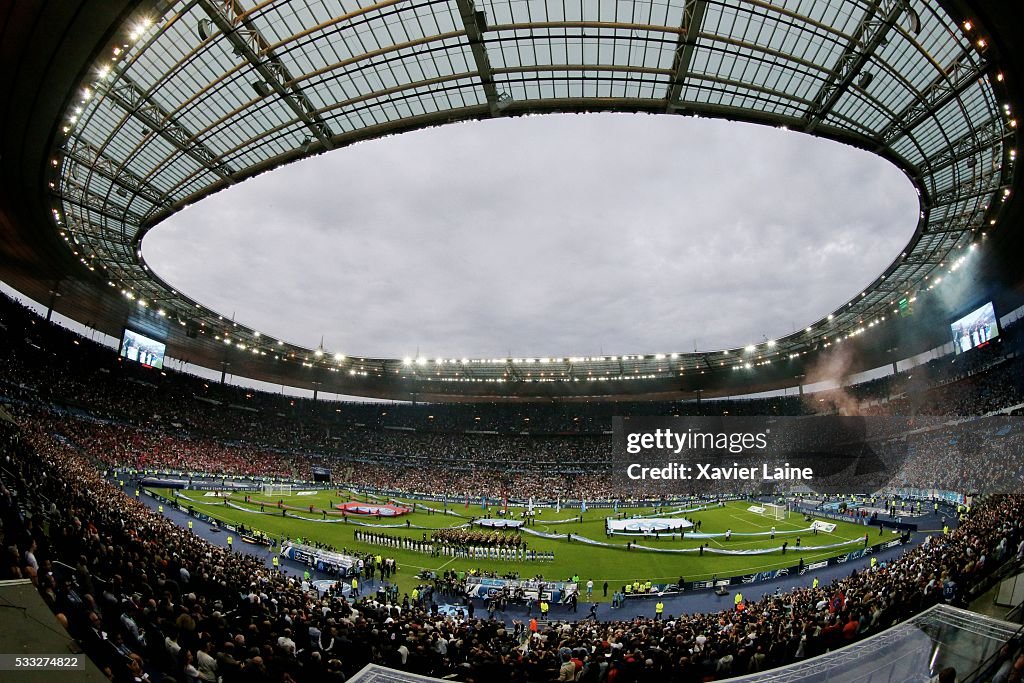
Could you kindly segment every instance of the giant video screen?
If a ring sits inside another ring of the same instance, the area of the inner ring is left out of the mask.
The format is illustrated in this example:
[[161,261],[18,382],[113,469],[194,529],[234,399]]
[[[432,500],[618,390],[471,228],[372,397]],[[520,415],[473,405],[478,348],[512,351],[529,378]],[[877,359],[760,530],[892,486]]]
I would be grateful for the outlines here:
[[986,345],[993,339],[999,336],[999,330],[993,304],[989,302],[950,324],[955,350],[957,354]]
[[166,345],[163,343],[131,330],[125,328],[119,354],[123,357],[149,367],[161,369],[163,365]]

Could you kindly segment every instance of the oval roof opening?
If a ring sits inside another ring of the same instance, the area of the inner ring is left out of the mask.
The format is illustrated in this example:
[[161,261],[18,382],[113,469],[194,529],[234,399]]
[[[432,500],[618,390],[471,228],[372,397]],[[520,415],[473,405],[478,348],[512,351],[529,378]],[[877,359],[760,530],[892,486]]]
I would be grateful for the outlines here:
[[447,357],[672,352],[737,347],[785,335],[823,317],[865,287],[902,251],[917,225],[918,196],[902,172],[880,157],[844,145],[785,130],[716,120],[625,114],[535,116],[448,125],[368,142],[287,166],[217,194],[170,218],[147,235],[143,247],[147,265],[168,283],[207,306],[268,334],[316,347],[323,337],[328,347],[354,355]]

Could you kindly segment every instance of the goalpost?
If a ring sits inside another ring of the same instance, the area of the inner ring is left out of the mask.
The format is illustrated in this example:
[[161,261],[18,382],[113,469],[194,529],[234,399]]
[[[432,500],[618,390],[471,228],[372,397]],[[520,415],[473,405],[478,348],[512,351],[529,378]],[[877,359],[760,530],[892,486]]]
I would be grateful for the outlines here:
[[787,518],[789,513],[788,506],[785,504],[780,504],[764,503],[761,505],[764,509],[763,515],[775,520],[783,520]]
[[267,496],[286,495],[291,495],[293,492],[293,484],[286,484],[274,483],[272,484],[264,484],[262,488],[262,493]]

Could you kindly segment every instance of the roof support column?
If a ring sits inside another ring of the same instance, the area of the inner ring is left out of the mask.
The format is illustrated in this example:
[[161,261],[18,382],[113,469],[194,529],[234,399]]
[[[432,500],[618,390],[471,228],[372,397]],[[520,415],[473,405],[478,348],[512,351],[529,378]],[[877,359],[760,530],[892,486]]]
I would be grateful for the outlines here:
[[487,28],[487,21],[485,12],[476,8],[473,0],[457,0],[458,7],[481,82],[492,118],[499,116],[504,106],[499,106],[502,100],[497,91],[494,81],[494,74],[487,53],[483,35]]
[[871,59],[878,48],[883,45],[888,34],[904,12],[908,9],[907,0],[876,0],[867,10],[858,25],[828,78],[819,91],[805,115],[805,132],[811,133],[826,118],[838,101],[853,83],[864,67]]
[[683,31],[679,36],[673,62],[673,74],[671,83],[668,88],[666,94],[667,105],[666,112],[670,113],[679,102],[685,81],[689,74],[690,67],[703,19],[707,6],[706,0],[688,0],[683,9],[683,21],[681,27]]

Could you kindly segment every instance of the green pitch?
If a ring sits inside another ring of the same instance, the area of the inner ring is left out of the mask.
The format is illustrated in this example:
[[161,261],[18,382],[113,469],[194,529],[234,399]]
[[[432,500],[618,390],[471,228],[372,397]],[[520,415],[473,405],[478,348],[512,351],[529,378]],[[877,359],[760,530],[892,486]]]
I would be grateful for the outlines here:
[[[502,574],[513,571],[526,578],[539,574],[550,580],[561,580],[578,573],[583,581],[594,579],[596,596],[601,600],[601,585],[607,580],[610,592],[632,580],[673,583],[683,576],[688,581],[745,574],[791,566],[803,558],[805,563],[836,556],[861,547],[857,545],[805,553],[793,548],[798,535],[803,546],[826,545],[863,538],[868,531],[871,544],[878,541],[878,529],[839,521],[833,533],[781,534],[810,526],[799,513],[791,513],[787,519],[775,520],[747,511],[748,502],[730,502],[726,506],[682,515],[694,521],[700,520],[703,533],[768,531],[774,525],[779,533],[774,541],[767,536],[702,539],[605,535],[605,518],[614,514],[611,509],[590,509],[582,515],[583,522],[551,523],[579,518],[579,510],[537,508],[536,525],[531,528],[542,532],[579,535],[616,545],[612,548],[588,545],[577,541],[546,539],[524,533],[522,538],[532,550],[554,552],[555,561],[509,561],[446,557],[355,542],[354,531],[374,532],[420,540],[431,535],[430,529],[455,527],[465,524],[469,517],[498,517],[495,505],[484,511],[480,505],[448,505],[448,509],[463,517],[419,511],[397,518],[349,517],[370,524],[408,523],[429,529],[385,528],[342,523],[323,523],[302,518],[323,519],[321,509],[334,510],[334,505],[357,499],[353,494],[340,500],[335,490],[300,496],[251,494],[251,503],[245,504],[243,494],[234,493],[230,500],[245,511],[226,506],[222,500],[205,496],[203,491],[183,491],[192,502],[179,500],[184,506],[193,505],[196,510],[231,524],[242,524],[277,538],[284,536],[328,543],[343,551],[371,552],[395,558],[400,568],[397,581],[401,591],[409,592],[416,584],[415,574],[424,569],[435,571],[478,569]],[[629,541],[652,547],[697,548],[704,542],[710,547],[741,549],[776,547],[789,540],[789,549],[784,557],[780,550],[764,555],[738,556],[659,553],[625,548]],[[654,514],[654,508],[624,509],[627,516]],[[277,501],[305,510],[288,510],[288,517],[281,517]],[[518,519],[522,508],[509,507],[509,517]],[[359,496],[359,501],[385,502],[372,497]],[[440,509],[443,504],[427,501],[429,507]],[[412,501],[394,500],[412,507]],[[156,490],[169,498],[171,491]],[[259,512],[262,501],[266,514]],[[678,509],[670,506],[663,513]]]

